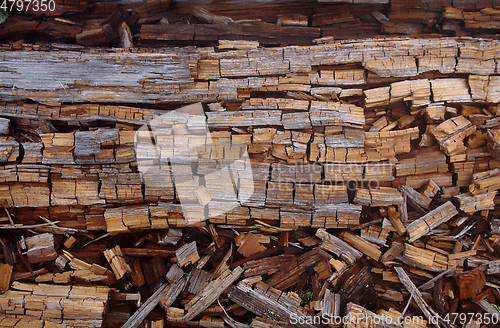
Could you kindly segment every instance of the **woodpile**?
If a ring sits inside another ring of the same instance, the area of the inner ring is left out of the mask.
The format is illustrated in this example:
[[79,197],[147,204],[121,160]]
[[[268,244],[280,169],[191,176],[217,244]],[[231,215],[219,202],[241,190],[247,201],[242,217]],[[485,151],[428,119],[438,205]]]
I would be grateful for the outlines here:
[[320,0],[316,2],[209,2],[157,0],[104,2],[54,0],[55,10],[14,12],[0,26],[0,207],[0,327],[259,327],[497,327],[500,320],[500,101],[499,56],[500,4],[496,1]]

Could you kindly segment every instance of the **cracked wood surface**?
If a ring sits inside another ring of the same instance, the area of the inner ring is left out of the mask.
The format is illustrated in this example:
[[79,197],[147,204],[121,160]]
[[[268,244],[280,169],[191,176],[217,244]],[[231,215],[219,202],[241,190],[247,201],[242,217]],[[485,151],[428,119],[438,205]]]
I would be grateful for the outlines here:
[[[290,74],[303,73],[309,74],[306,84],[342,85],[342,82],[327,82],[311,69],[315,66],[360,63],[368,72],[380,74],[380,70],[371,63],[382,65],[383,77],[412,77],[430,70],[437,70],[446,73],[464,73],[473,75],[485,75],[484,71],[477,71],[477,67],[494,67],[487,74],[496,73],[495,63],[500,45],[497,40],[489,40],[486,44],[477,39],[444,38],[440,39],[403,39],[389,40],[379,39],[345,42],[314,46],[292,46],[272,49],[238,50],[219,53],[189,48],[160,49],[152,51],[127,52],[122,50],[94,51],[58,51],[55,45],[48,51],[13,51],[5,48],[0,61],[5,69],[0,72],[2,83],[0,95],[4,101],[29,99],[40,102],[114,102],[118,98],[123,103],[159,103],[182,102],[198,100],[209,101],[238,100],[238,89],[260,89],[276,90],[287,85],[278,81]],[[453,102],[471,100],[466,79],[436,79],[431,82],[435,101],[441,100]],[[486,97],[493,98],[495,77],[491,77],[486,88]],[[426,60],[443,60],[447,58],[455,59],[446,64],[426,66]],[[453,85],[454,93],[440,95],[448,85]],[[474,65],[460,65],[464,60],[475,60]],[[209,72],[204,67],[209,63],[213,67]],[[414,69],[408,69],[408,61],[412,61]]]

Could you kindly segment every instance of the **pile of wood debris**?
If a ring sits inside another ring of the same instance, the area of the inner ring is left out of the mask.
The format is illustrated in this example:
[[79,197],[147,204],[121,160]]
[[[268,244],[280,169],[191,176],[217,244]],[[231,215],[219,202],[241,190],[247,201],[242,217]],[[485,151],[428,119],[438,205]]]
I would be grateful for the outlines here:
[[[416,1],[407,7],[400,1],[356,1],[352,4],[307,3],[304,8],[295,2],[287,9],[275,1],[262,7],[283,10],[281,17],[267,10],[261,23],[253,21],[255,13],[248,7],[226,9],[219,1],[203,8],[156,0],[121,6],[83,0],[59,2],[55,13],[36,16],[13,15],[1,26],[0,38],[11,41],[0,46],[0,205],[5,213],[0,216],[0,327],[309,327],[497,327],[500,320],[500,76],[500,42],[493,38],[499,27],[496,0],[472,7],[465,1]],[[172,162],[186,146],[197,148],[196,161]],[[176,109],[192,104],[203,116],[168,116]],[[379,37],[355,40],[334,41],[341,30],[351,28],[346,38]],[[157,45],[194,45],[199,47],[145,47],[155,41]],[[43,34],[44,41],[31,43],[34,31]],[[442,35],[404,37],[400,35],[437,32]],[[222,177],[230,166],[231,180]],[[88,47],[101,44],[110,48]]]

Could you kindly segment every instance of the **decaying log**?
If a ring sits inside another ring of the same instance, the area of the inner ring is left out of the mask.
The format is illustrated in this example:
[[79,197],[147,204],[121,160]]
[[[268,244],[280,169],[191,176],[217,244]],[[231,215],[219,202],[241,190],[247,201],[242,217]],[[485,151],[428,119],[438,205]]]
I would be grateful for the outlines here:
[[442,189],[431,179],[430,178],[428,182],[423,188],[423,189],[422,193],[426,196],[430,198],[432,198]]
[[[362,63],[364,57],[369,71],[371,64],[381,60],[369,60],[374,50],[385,49],[384,56],[389,59],[393,57],[401,58],[399,65],[413,60],[412,67],[417,66],[413,56],[401,56],[399,50],[404,49],[415,49],[423,46],[443,50],[443,54],[455,43],[454,53],[449,56],[437,57],[442,66],[444,57],[453,59],[453,72],[458,48],[457,41],[452,39],[420,39],[417,43],[412,40],[376,41],[364,43],[324,45],[301,48],[282,48],[272,52],[268,51],[264,56],[245,55],[239,54],[239,58],[231,59],[219,59],[214,55],[202,60],[214,61],[214,78],[227,77],[256,76],[263,74],[286,74],[299,71],[304,72],[311,71],[311,62],[315,65],[334,65],[346,61],[346,55],[353,46],[359,49],[359,55],[351,56],[350,61]],[[174,101],[184,98],[191,93],[203,95],[200,100],[216,101],[215,96],[225,84],[233,90],[222,91],[223,97],[235,97],[237,88],[248,87],[248,83],[237,85],[238,81],[220,81],[209,90],[207,82],[194,82],[191,77],[188,63],[193,63],[192,67],[203,67],[197,64],[198,53],[186,50],[182,53],[172,53],[173,57],[183,58],[182,64],[160,54],[159,58],[143,63],[138,62],[136,53],[122,54],[132,62],[136,61],[139,74],[130,77],[128,73],[121,71],[124,76],[118,77],[118,81],[135,80],[146,80],[145,84],[127,91],[110,91],[116,95],[121,94],[125,102],[134,102],[131,92],[137,92],[143,88],[147,93],[144,99],[135,98],[142,102],[154,101],[159,98],[155,90],[166,93],[170,90],[181,90],[180,85],[185,86],[180,93],[169,93],[162,101],[170,99]],[[63,77],[60,72],[72,72],[64,67],[70,63],[101,62],[111,68],[115,65],[110,62],[106,63],[101,54],[86,54],[77,59],[68,57],[68,54],[50,52],[39,54],[48,58],[41,59],[39,63],[49,63],[49,57],[64,58],[55,65],[44,65],[40,69],[48,70],[48,75],[54,74],[54,80],[69,86],[64,90],[59,83],[53,82],[45,86],[54,91],[52,94],[42,93],[38,96],[36,91],[30,91],[28,97],[35,100],[56,102],[71,101],[72,97],[81,101],[92,101],[90,95],[94,95],[96,99],[111,100],[117,97],[99,97],[102,90],[95,88],[88,94],[78,94],[77,89],[84,87],[86,83],[71,85],[74,80],[87,82],[89,86],[96,85],[95,81],[107,81],[106,85],[112,88],[112,81],[101,77],[104,72],[99,70],[100,65],[87,66],[89,74],[79,76],[80,72],[74,72],[74,77]],[[432,90],[437,95],[436,101],[471,101],[467,80],[455,79],[431,79]],[[151,76],[149,67],[159,60],[164,60],[163,70],[176,71],[175,82],[157,81]],[[387,76],[413,74],[416,70],[400,69],[395,67],[394,71],[388,70]],[[18,60],[24,56],[15,56],[7,52],[6,64],[8,65]],[[428,59],[425,55],[420,58],[417,69],[424,70]],[[23,71],[16,79],[29,79],[29,75],[38,73]],[[1,79],[7,83],[13,80],[10,72],[5,72]],[[169,33],[176,34],[175,29],[179,29],[179,24],[168,24]],[[23,67],[37,67],[32,64],[34,59],[24,59]],[[40,85],[32,86],[29,90],[40,90],[40,86],[48,81],[42,80]],[[457,95],[446,97],[446,92],[457,89]],[[281,29],[304,29],[301,27],[281,27]],[[473,68],[465,68],[465,72],[471,72]],[[199,76],[195,68],[192,76]],[[472,44],[481,42],[473,39]],[[488,85],[493,86],[491,78]],[[146,24],[141,27],[145,32]],[[274,64],[269,64],[272,57]],[[280,55],[273,58],[271,54]],[[269,67],[268,72],[263,68]],[[194,29],[193,25],[187,28]],[[23,89],[20,83],[19,90]],[[55,91],[59,88],[64,91]]]
[[256,239],[252,233],[249,233],[245,235],[241,241],[241,244],[237,251],[245,257],[248,257],[252,255],[267,250],[265,249],[267,248],[260,244],[258,240]]
[[10,130],[10,120],[5,118],[0,118],[0,134],[8,134]]
[[405,263],[412,266],[420,268],[426,270],[436,271],[448,269],[448,257],[442,254],[429,250],[413,246],[411,244],[405,243],[404,246],[403,256]]
[[102,282],[110,285],[116,282],[115,277],[113,272],[102,266],[98,264],[94,263],[90,264],[78,258],[73,257],[69,263],[69,267],[75,271],[75,275],[78,272],[87,272],[83,277],[80,273],[79,277],[85,280],[88,280],[90,276],[94,275]]
[[395,237],[394,236],[391,245],[391,247],[380,257],[380,261],[385,264],[391,261],[395,258],[401,255],[405,249],[404,244],[399,238]]
[[[330,0],[286,4],[266,1],[259,4],[207,2],[202,9],[190,0],[170,6],[170,0],[123,1],[86,3],[57,0],[54,12],[14,14],[0,26],[2,61],[0,93],[0,201],[6,212],[1,215],[0,294],[0,327],[102,327],[136,327],[195,326],[218,327],[313,327],[308,322],[292,324],[292,316],[307,319],[323,315],[367,320],[344,323],[344,327],[406,326],[375,324],[369,320],[425,315],[427,319],[454,312],[499,313],[491,304],[500,302],[496,278],[500,271],[498,217],[500,81],[498,65],[500,42],[493,37],[500,27],[496,2],[444,2],[383,0]],[[182,116],[196,107],[200,115],[193,119]],[[194,145],[192,162],[181,150]],[[175,180],[181,176],[194,188],[185,188]],[[412,37],[384,37],[387,33],[407,34]],[[412,322],[412,327],[425,327],[427,323]],[[183,104],[199,104],[178,111]],[[415,36],[415,32],[442,36]],[[365,19],[371,14],[379,23]],[[231,182],[222,178],[229,171]]]
[[359,205],[344,203],[346,204],[335,204],[337,205],[329,204],[316,206],[312,217],[311,227],[316,228],[320,227],[331,228],[351,228],[358,225],[362,207]]
[[446,156],[442,152],[433,150],[425,149],[419,150],[415,155],[415,157],[410,158],[399,161],[395,166],[396,170],[396,176],[419,175],[427,173],[444,173],[448,172],[448,166],[446,162]]
[[120,47],[123,48],[129,48],[133,47],[133,40],[132,33],[129,26],[128,26],[126,22],[122,22],[119,26],[118,29],[118,33],[120,40]]

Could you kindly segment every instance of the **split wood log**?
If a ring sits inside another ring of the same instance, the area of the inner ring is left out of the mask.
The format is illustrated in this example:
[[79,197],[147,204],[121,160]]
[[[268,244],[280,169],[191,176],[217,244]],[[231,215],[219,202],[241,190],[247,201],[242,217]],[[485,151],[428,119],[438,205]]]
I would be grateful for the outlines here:
[[407,198],[410,202],[410,204],[414,204],[418,207],[425,209],[427,209],[429,206],[432,200],[428,197],[418,192],[410,186],[406,185],[405,185],[400,188],[400,190],[405,194]]
[[430,250],[417,247],[407,243],[404,246],[403,259],[406,264],[419,268],[426,270],[433,271],[437,271],[437,272],[448,269],[449,265],[447,256]]
[[200,258],[197,249],[196,241],[193,241],[192,243],[186,244],[181,247],[177,249],[175,253],[177,258],[178,264],[181,268],[189,264],[193,264],[197,262]]
[[457,204],[460,210],[464,212],[469,214],[473,214],[478,211],[486,210],[490,209],[494,209],[495,205],[494,200],[496,193],[496,191],[489,192],[475,195],[473,195],[470,193],[466,193],[457,195],[453,197]]
[[334,254],[342,260],[346,261],[350,266],[358,259],[362,256],[362,253],[357,250],[342,240],[330,234],[325,230],[325,229],[321,228],[316,231],[316,236],[322,240],[320,247],[321,248]]
[[394,268],[398,275],[399,279],[406,289],[410,292],[418,306],[422,311],[428,320],[429,321],[433,320],[433,317],[439,319],[439,322],[442,323],[444,322],[442,318],[434,311],[433,311],[425,301],[421,293],[418,289],[413,283],[405,271],[402,267],[396,267]]
[[159,302],[160,306],[165,309],[169,308],[174,302],[178,297],[183,290],[186,284],[187,280],[185,277],[181,276],[182,277],[179,277],[170,285],[165,288],[164,295]]
[[125,261],[124,256],[119,245],[118,245],[113,248],[105,250],[103,253],[106,259],[110,265],[113,272],[115,274],[116,280],[120,280],[122,278],[131,274],[132,270],[129,265]]
[[192,320],[194,318],[219,298],[221,294],[239,278],[243,271],[242,267],[237,267],[232,271],[228,269],[222,273],[219,277],[208,284],[199,295],[195,296],[190,302],[186,304],[186,308],[187,314],[181,319],[185,322]]
[[348,231],[343,231],[340,236],[344,241],[364,254],[368,256],[376,261],[378,261],[381,255],[380,247],[368,241],[363,238],[352,233]]
[[469,191],[474,195],[491,191],[496,190],[500,188],[500,168],[495,169],[491,170],[474,174],[472,183],[469,187]]
[[388,206],[388,211],[387,209],[389,219],[394,228],[399,235],[402,236],[406,233],[406,228],[401,221],[401,213],[398,212],[394,206]]
[[431,231],[442,223],[446,222],[456,215],[458,214],[458,212],[453,204],[449,201],[435,209],[417,220],[414,221],[407,226],[406,227],[408,234],[409,238],[409,242],[413,242],[422,237],[430,233]]
[[123,325],[122,328],[135,328],[139,326],[151,311],[153,311],[160,301],[165,294],[165,291],[168,285],[166,283],[160,285],[156,290],[141,306]]

